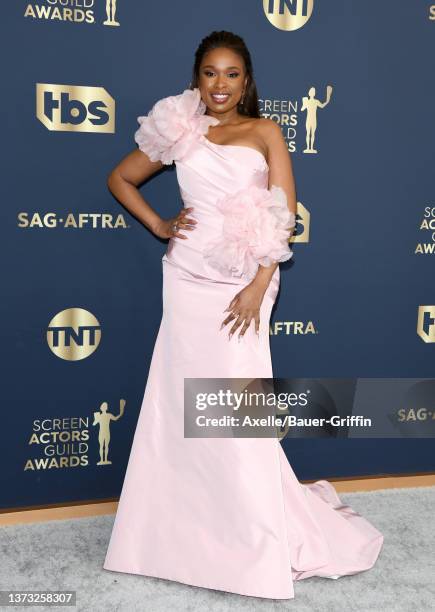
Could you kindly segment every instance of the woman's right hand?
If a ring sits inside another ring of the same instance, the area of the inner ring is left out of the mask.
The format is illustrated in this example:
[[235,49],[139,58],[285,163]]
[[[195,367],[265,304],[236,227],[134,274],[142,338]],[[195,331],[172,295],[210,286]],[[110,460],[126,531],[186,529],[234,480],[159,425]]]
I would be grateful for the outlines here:
[[[182,208],[176,217],[166,220],[162,219],[158,224],[154,230],[155,235],[161,238],[171,238],[175,236],[184,239],[189,238],[185,235],[180,233],[180,230],[187,230],[191,231],[195,228],[191,226],[197,223],[196,220],[185,216],[193,210],[193,206],[188,208]],[[176,224],[176,230],[174,227]]]

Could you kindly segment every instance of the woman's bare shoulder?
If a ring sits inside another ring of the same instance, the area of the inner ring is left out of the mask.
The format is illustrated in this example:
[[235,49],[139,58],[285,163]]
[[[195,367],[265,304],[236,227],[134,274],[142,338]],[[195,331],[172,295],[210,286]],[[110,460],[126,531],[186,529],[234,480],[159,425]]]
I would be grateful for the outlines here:
[[251,130],[251,134],[255,136],[255,140],[260,144],[266,158],[268,158],[268,151],[279,143],[284,141],[284,139],[281,128],[274,120],[263,117],[259,118],[252,118]]
[[275,138],[282,135],[281,127],[273,120],[265,117],[261,117],[259,118],[254,118],[254,122],[253,127],[257,130],[259,134],[268,139],[271,138]]

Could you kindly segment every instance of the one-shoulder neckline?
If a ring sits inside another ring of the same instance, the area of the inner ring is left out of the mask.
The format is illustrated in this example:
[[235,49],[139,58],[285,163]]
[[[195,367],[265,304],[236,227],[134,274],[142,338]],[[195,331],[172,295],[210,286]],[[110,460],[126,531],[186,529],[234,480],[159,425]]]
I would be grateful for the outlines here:
[[230,148],[247,149],[252,151],[261,157],[261,158],[269,170],[269,166],[267,161],[263,153],[256,149],[252,147],[244,145],[228,144],[221,144],[215,143],[210,140],[203,133],[203,137],[205,141],[211,145],[218,147],[225,148]]

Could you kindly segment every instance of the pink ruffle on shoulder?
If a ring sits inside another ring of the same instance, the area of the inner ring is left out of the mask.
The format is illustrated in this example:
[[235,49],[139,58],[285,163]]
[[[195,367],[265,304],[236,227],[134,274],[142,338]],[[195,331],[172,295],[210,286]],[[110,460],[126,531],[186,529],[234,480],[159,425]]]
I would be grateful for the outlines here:
[[259,264],[268,267],[275,262],[282,262],[291,258],[293,254],[289,245],[289,239],[295,226],[295,215],[288,208],[286,195],[282,188],[272,185],[271,190],[253,185],[225,196],[217,202],[217,206],[223,217],[222,234],[207,246],[203,255],[208,264],[217,269],[225,276],[245,276],[249,279],[254,278]]
[[201,135],[206,134],[210,125],[218,125],[219,119],[204,114],[206,109],[206,104],[202,101],[199,88],[187,89],[180,94],[163,98],[156,102],[147,115],[137,117],[140,126],[135,133],[134,138],[140,150],[147,154],[151,161],[160,161],[164,164],[169,165],[175,160],[180,159],[187,153],[193,141]]

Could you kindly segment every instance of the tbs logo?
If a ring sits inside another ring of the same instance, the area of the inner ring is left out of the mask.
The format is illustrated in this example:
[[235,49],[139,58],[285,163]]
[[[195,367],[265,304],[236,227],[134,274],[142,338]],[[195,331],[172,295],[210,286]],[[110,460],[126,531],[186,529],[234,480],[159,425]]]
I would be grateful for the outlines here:
[[100,87],[36,83],[36,116],[46,128],[52,131],[64,131],[110,133],[115,133],[115,101],[104,88]]
[[427,343],[435,343],[435,305],[420,305],[418,308],[418,313],[417,332],[423,341]]

